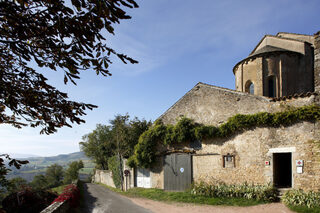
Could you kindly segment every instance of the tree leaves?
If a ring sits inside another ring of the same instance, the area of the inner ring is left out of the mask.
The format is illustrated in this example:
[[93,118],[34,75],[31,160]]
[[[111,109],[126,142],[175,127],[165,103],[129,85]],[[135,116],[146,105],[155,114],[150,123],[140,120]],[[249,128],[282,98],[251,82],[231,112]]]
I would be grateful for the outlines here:
[[[46,0],[35,1],[31,0],[20,0],[16,1],[0,1],[0,123],[10,124],[18,128],[27,125],[26,120],[32,127],[43,126],[41,133],[51,134],[63,126],[71,126],[69,122],[78,124],[84,122],[80,117],[85,114],[84,110],[97,107],[93,105],[69,101],[68,96],[47,83],[45,77],[30,66],[30,61],[34,60],[39,67],[55,70],[63,70],[65,74],[63,80],[66,85],[69,81],[76,85],[76,79],[80,79],[80,71],[90,69],[104,76],[112,75],[109,70],[110,58],[113,54],[125,63],[139,63],[125,54],[118,53],[102,41],[106,40],[101,33],[103,29],[114,35],[113,25],[121,20],[130,18],[122,8],[135,8],[139,6],[132,0],[72,0],[70,5],[61,0],[50,1]],[[11,110],[4,112],[3,108]]]

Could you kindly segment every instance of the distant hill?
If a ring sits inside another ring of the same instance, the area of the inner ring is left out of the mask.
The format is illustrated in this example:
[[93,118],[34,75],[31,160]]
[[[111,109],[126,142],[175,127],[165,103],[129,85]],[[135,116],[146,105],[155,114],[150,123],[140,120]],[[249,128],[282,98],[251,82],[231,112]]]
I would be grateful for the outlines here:
[[12,170],[7,176],[8,180],[9,179],[20,176],[28,181],[32,181],[33,177],[36,175],[40,174],[44,174],[47,167],[55,163],[67,168],[69,163],[73,161],[77,161],[82,160],[84,164],[84,169],[80,170],[80,174],[82,177],[87,175],[92,171],[95,166],[95,165],[88,157],[87,158],[83,152],[75,152],[75,153],[56,155],[58,156],[44,157],[39,157],[21,158],[17,158],[20,159],[27,160],[30,162],[27,164],[22,166],[20,170],[13,168],[15,167],[8,167]]
[[40,156],[29,154],[14,153],[8,153],[10,157],[16,159],[25,158],[36,157],[40,157]]
[[89,161],[91,160],[87,157],[85,155],[83,152],[74,152],[76,153],[65,154],[49,157],[36,157],[26,158],[26,160],[28,160],[30,165],[46,166],[51,165],[55,163],[59,164],[63,166],[64,166],[73,161],[83,160],[84,161]]

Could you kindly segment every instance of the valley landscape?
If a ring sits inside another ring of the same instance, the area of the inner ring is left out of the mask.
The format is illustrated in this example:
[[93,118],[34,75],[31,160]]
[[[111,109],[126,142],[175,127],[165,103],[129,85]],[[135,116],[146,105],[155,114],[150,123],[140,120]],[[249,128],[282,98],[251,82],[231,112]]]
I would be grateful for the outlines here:
[[[32,181],[34,176],[41,174],[45,174],[45,171],[47,167],[53,164],[60,164],[63,168],[67,168],[71,162],[76,161],[82,160],[84,164],[84,168],[79,171],[79,175],[80,179],[87,179],[91,172],[93,174],[93,169],[96,165],[82,152],[75,152],[75,153],[56,155],[58,156],[42,157],[16,158],[22,160],[28,160],[29,162],[28,164],[24,165],[19,169],[17,169],[14,167],[9,167],[12,171],[6,176],[9,180],[16,177],[20,177],[28,181],[28,182]],[[16,154],[11,155],[14,157]]]

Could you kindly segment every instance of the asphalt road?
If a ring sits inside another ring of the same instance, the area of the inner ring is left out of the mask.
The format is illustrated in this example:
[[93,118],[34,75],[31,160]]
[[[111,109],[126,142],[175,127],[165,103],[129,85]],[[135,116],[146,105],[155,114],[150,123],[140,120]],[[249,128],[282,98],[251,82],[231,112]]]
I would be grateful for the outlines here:
[[84,185],[85,210],[84,208],[83,211],[85,213],[151,213],[151,211],[137,205],[128,199],[113,192],[102,186],[94,184],[88,183]]

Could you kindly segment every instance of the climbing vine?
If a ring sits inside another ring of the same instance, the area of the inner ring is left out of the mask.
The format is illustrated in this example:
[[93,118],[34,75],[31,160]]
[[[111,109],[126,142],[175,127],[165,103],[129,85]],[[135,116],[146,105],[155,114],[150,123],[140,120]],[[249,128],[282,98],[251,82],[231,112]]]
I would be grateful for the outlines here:
[[158,145],[168,145],[190,141],[197,140],[221,138],[226,138],[232,136],[237,132],[241,132],[256,127],[273,127],[288,126],[301,121],[316,121],[320,120],[320,106],[313,105],[296,108],[290,108],[285,111],[273,113],[263,112],[245,115],[243,114],[238,114],[229,118],[225,123],[217,127],[215,126],[198,124],[189,118],[183,117],[178,121],[176,125],[164,125],[161,120],[157,120],[154,125],[142,134],[139,139],[138,143],[135,147],[134,154],[128,159],[128,165],[132,167],[136,166],[146,168],[150,168],[155,163],[157,154],[161,154],[157,151]]

